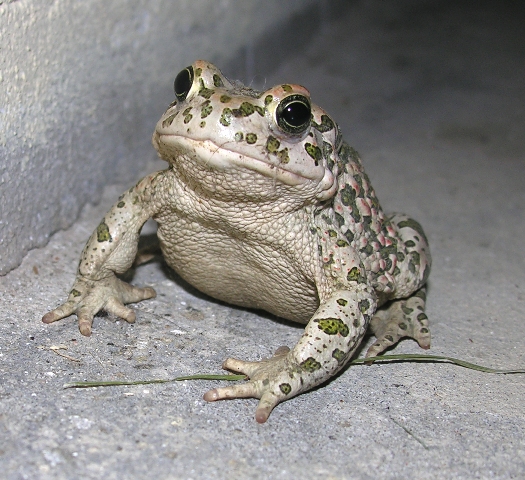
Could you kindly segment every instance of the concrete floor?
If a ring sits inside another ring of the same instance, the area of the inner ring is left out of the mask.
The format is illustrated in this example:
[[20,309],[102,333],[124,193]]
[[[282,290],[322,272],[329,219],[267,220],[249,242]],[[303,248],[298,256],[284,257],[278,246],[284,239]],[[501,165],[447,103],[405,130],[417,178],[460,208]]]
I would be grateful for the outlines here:
[[[133,283],[156,287],[158,298],[136,305],[137,323],[131,326],[112,317],[97,317],[92,338],[81,337],[73,318],[50,326],[40,323],[41,316],[64,299],[71,285],[83,243],[125,186],[109,187],[99,207],[86,207],[81,219],[69,231],[57,233],[46,248],[30,252],[20,267],[0,280],[0,476],[7,479],[136,478],[315,478],[362,479],[525,478],[525,375],[490,375],[450,365],[404,363],[349,367],[329,383],[278,406],[264,426],[254,423],[255,399],[206,404],[201,395],[217,382],[200,381],[144,386],[65,390],[61,386],[70,380],[163,378],[202,372],[218,373],[226,355],[253,360],[269,356],[281,344],[294,345],[302,328],[261,314],[220,304],[196,292],[173,275],[160,260],[137,268],[132,274]],[[525,48],[522,11],[511,2],[395,2],[395,8],[377,0],[355,4],[344,17],[314,39],[312,44],[262,82],[299,82],[310,88],[314,99],[338,120],[349,143],[358,149],[385,210],[405,211],[420,221],[428,234],[434,261],[429,283],[428,306],[432,335],[431,354],[443,354],[498,368],[525,367],[525,258],[523,254],[525,187]],[[392,352],[420,353],[416,343],[407,339]]]

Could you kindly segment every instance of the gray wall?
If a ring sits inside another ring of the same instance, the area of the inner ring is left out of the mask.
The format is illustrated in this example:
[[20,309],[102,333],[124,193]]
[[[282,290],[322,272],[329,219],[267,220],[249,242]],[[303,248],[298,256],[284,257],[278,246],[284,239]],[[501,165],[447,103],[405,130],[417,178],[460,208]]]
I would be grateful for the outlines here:
[[18,265],[28,250],[45,244],[53,232],[71,226],[85,202],[96,203],[105,184],[132,181],[155,154],[149,142],[156,120],[172,99],[172,83],[175,73],[199,57],[216,62],[228,74],[249,81],[254,77],[264,81],[264,69],[270,69],[285,57],[288,52],[300,47],[321,24],[329,7],[327,1],[301,0],[220,0],[88,0],[26,0],[0,3],[0,275]]

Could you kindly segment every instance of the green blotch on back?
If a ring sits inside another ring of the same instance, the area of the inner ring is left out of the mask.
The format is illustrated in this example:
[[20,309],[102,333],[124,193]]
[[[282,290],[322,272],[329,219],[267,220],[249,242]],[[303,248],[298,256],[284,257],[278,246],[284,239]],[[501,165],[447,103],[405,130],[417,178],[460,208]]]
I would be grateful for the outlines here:
[[79,290],[73,289],[72,289],[70,293],[73,297],[77,297],[81,295],[81,292],[77,291]]
[[359,163],[359,156],[356,150],[350,146],[344,141],[339,148],[338,155],[340,159],[343,164],[347,164],[350,162]]
[[339,196],[340,194],[341,203],[346,206],[352,206],[355,201],[356,195],[356,191],[350,185],[346,184],[345,184],[343,188],[340,190]]
[[227,103],[231,101],[231,97],[227,95],[223,94],[222,96],[221,94],[220,101],[222,103]]
[[286,383],[283,383],[279,385],[279,388],[283,394],[287,395],[291,392],[291,388],[290,384]]
[[123,208],[125,206],[125,202],[123,201],[121,201],[117,203],[117,208]]
[[316,319],[315,321],[318,325],[319,329],[328,335],[334,335],[339,334],[344,337],[348,336],[349,332],[348,326],[341,320],[337,318],[326,318],[322,319]]
[[346,306],[348,303],[348,301],[344,299],[340,298],[341,299],[337,299],[337,303],[342,306]]
[[414,230],[424,239],[425,243],[429,244],[428,243],[428,241],[424,232],[421,226],[418,222],[414,220],[409,218],[409,219],[402,221],[397,224],[397,226],[399,229],[408,227]]
[[359,309],[362,313],[366,313],[370,307],[370,303],[369,300],[365,299],[358,302],[358,307]]
[[348,273],[347,276],[347,280],[350,281],[354,281],[359,283],[363,283],[365,281],[365,277],[364,276],[359,268],[354,266]]
[[336,348],[332,353],[332,357],[337,360],[337,361],[339,364],[343,363],[346,357],[346,356],[345,352],[341,350]]
[[306,371],[309,372],[313,372],[320,369],[321,368],[321,364],[312,357],[309,357],[299,365]]
[[264,100],[265,105],[269,105],[272,101],[273,100],[273,96],[271,95],[267,95]]
[[254,133],[247,133],[246,136],[246,141],[248,144],[252,144],[256,143],[257,139],[257,135]]
[[286,84],[282,84],[281,87],[285,92],[290,93],[293,91],[292,87],[291,86]]
[[106,221],[104,220],[98,225],[97,230],[97,241],[100,242],[104,242],[108,241],[111,242],[112,240],[111,234],[110,234],[108,225],[104,222]]

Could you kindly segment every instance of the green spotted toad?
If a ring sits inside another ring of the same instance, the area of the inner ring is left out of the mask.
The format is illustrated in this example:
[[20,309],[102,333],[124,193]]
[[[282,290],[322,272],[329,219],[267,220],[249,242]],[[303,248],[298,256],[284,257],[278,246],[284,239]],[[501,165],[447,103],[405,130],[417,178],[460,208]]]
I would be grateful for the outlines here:
[[430,347],[430,334],[425,313],[425,287],[431,262],[428,244],[420,224],[402,214],[385,215],[355,150],[343,141],[337,125],[326,112],[311,102],[308,90],[298,85],[281,84],[262,93],[226,79],[216,67],[202,60],[179,72],[174,82],[176,99],[158,121],[152,141],[160,157],[169,163],[168,169],[151,174],[122,195],[100,223],[83,250],[77,277],[66,302],[42,318],[47,324],[76,313],[82,335],[90,335],[93,317],[102,309],[134,323],[135,312],[124,305],[156,296],[152,287],[140,288],[128,284],[116,277],[129,269],[135,257],[140,230],[148,218],[156,219],[161,248],[168,264],[182,277],[207,295],[240,306],[262,309],[289,320],[306,324],[304,332],[294,348],[280,347],[271,359],[251,362],[230,358],[223,363],[225,369],[246,374],[250,380],[243,384],[212,389],[203,396],[206,401],[250,397],[260,398],[255,420],[263,424],[277,404],[326,381],[346,364],[370,327],[377,339],[366,354],[373,357],[405,337],[412,337],[425,349]]

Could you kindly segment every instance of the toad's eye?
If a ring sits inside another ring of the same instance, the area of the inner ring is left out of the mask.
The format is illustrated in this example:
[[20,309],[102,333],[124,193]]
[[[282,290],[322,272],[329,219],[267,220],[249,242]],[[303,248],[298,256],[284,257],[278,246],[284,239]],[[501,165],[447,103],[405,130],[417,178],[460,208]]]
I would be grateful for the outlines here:
[[277,124],[283,132],[295,135],[299,135],[305,132],[310,127],[311,113],[311,108],[309,99],[302,95],[297,94],[295,95],[291,95],[283,99],[279,104],[276,111],[276,116]]
[[185,100],[193,83],[194,73],[191,65],[180,72],[176,77],[174,83],[174,88],[175,94],[178,100],[181,101]]

